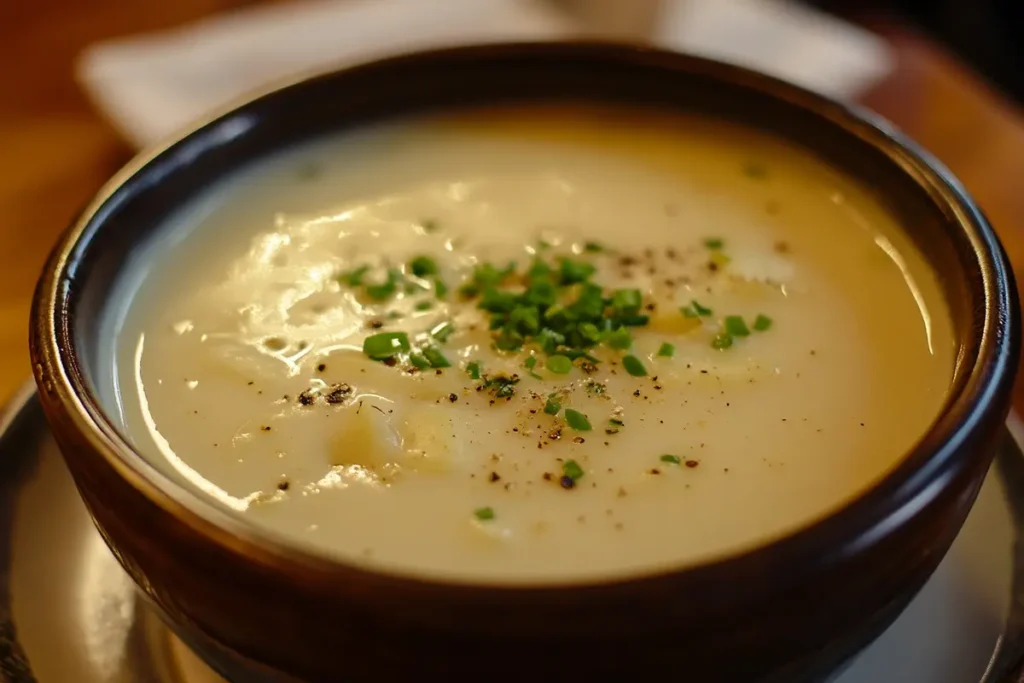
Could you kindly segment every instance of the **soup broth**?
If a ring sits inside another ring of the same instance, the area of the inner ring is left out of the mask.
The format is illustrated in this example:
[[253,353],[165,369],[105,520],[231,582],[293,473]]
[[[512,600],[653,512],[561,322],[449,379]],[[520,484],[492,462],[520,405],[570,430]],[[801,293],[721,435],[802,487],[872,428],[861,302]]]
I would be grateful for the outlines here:
[[811,523],[860,494],[899,462],[935,419],[947,394],[955,357],[950,318],[933,274],[871,192],[794,146],[729,124],[612,107],[537,106],[448,114],[383,124],[292,149],[224,180],[175,214],[133,261],[106,316],[116,360],[99,381],[101,393],[135,447],[163,471],[269,532],[358,564],[473,581],[562,581],[654,571],[744,550]]

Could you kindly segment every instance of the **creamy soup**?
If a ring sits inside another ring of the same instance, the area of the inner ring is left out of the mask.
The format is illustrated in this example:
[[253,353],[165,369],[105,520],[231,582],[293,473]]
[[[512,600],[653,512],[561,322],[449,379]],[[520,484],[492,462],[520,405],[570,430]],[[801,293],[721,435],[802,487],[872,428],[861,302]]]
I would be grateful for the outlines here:
[[798,148],[728,125],[635,111],[539,106],[478,111],[391,123],[296,148],[225,180],[179,211],[131,264],[105,325],[118,352],[100,388],[133,444],[158,467],[272,534],[356,563],[472,581],[560,581],[658,570],[741,551],[813,522],[863,491],[897,464],[933,422],[946,396],[955,359],[951,322],[933,274],[871,193]]

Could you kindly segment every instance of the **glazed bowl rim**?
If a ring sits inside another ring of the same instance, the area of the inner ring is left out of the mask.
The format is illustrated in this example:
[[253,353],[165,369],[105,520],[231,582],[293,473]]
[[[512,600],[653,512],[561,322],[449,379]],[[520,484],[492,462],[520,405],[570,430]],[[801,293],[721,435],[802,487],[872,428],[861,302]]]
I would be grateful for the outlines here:
[[[237,102],[134,158],[106,184],[58,242],[38,283],[30,326],[34,374],[42,392],[55,398],[75,429],[115,473],[149,501],[207,539],[261,565],[286,574],[367,576],[381,580],[444,586],[450,589],[524,591],[564,590],[566,585],[583,589],[718,571],[757,561],[765,553],[781,553],[797,566],[801,558],[825,565],[878,540],[936,497],[971,459],[957,451],[996,409],[1012,381],[1015,364],[1015,297],[1012,274],[996,235],[962,186],[943,165],[879,116],[762,74],[712,60],[631,44],[583,40],[569,41],[495,43],[418,51],[289,81]],[[154,173],[170,150],[238,116],[265,99],[289,96],[308,82],[341,77],[345,74],[441,60],[511,60],[540,56],[554,59],[562,55],[591,58],[600,63],[627,63],[684,77],[700,74],[800,107],[883,153],[928,194],[933,203],[947,210],[966,235],[978,264],[978,273],[958,272],[969,284],[975,275],[985,300],[984,321],[978,334],[976,358],[957,358],[957,374],[966,377],[919,442],[880,480],[831,511],[780,536],[693,562],[605,576],[535,581],[485,581],[401,568],[364,566],[265,531],[219,507],[213,500],[176,482],[133,448],[109,419],[89,385],[75,346],[70,273],[104,223],[122,187],[131,180]]]

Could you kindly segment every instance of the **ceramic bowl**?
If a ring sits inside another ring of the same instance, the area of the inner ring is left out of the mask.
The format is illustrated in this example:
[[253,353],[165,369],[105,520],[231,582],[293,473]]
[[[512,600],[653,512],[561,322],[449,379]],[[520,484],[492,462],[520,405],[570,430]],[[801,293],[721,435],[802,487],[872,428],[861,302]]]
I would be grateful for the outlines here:
[[[406,681],[439,674],[459,680],[593,680],[595,676],[671,675],[697,681],[814,681],[846,660],[890,623],[934,570],[960,528],[988,469],[1007,411],[1019,350],[1018,303],[1008,260],[982,214],[949,172],[886,123],[868,114],[741,68],[657,50],[597,43],[549,43],[466,47],[398,57],[307,79],[267,93],[202,125],[133,163],[116,176],[61,239],[41,276],[31,320],[31,354],[44,408],[73,477],[98,527],[117,558],[182,638],[231,680]],[[836,512],[768,546],[675,571],[568,585],[459,584],[354,567],[274,540],[192,491],[178,486],[140,457],[101,409],[95,393],[97,360],[113,351],[99,343],[98,314],[130,252],[172,210],[224,175],[301,140],[398,115],[481,104],[555,100],[622,102],[733,120],[794,142],[868,185],[897,217],[941,277],[960,351],[948,401],[931,429],[884,480]]]

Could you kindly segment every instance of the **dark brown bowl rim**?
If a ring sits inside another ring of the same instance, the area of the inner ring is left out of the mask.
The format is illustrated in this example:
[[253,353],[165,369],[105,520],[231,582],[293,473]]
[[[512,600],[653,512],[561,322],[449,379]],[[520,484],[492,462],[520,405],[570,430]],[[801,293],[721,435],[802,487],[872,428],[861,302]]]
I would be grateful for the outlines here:
[[284,96],[308,82],[337,76],[339,72],[321,74],[266,91],[259,98],[225,110],[133,160],[105,185],[55,247],[37,287],[31,322],[34,372],[41,390],[55,397],[78,430],[116,473],[149,500],[203,536],[267,568],[288,575],[373,579],[377,583],[399,582],[467,591],[544,592],[572,588],[595,589],[683,575],[743,574],[759,565],[767,552],[795,568],[829,566],[879,540],[934,499],[978,454],[957,454],[963,442],[997,412],[1012,383],[1016,360],[1017,314],[1012,272],[997,238],[984,216],[949,170],[881,117],[757,72],[710,60],[649,47],[600,41],[559,41],[488,44],[428,50],[379,60],[341,70],[352,74],[432,61],[578,57],[693,75],[710,76],[803,108],[888,156],[961,226],[978,261],[978,273],[961,273],[957,276],[976,280],[986,302],[975,358],[958,357],[956,374],[960,377],[940,415],[918,443],[889,473],[868,489],[826,515],[779,538],[697,562],[605,577],[540,581],[485,581],[402,569],[366,567],[281,539],[222,509],[202,495],[177,484],[134,450],[105,416],[87,383],[70,328],[73,268],[127,181],[150,171],[171,148],[244,114],[254,101]]

